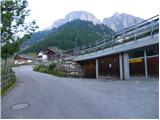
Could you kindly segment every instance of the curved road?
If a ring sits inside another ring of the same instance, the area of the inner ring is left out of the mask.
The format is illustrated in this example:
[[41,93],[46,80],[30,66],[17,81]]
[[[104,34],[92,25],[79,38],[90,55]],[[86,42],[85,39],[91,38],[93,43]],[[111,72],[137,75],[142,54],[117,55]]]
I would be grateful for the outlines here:
[[[2,118],[38,118],[85,118],[158,118],[158,81],[154,80],[150,81],[122,81],[100,80],[88,79],[66,78],[61,78],[46,74],[32,71],[32,66],[21,66],[14,69],[16,73],[17,80],[17,84],[15,88],[2,98]],[[18,103],[29,103],[29,106],[24,109],[15,110],[10,107]]]

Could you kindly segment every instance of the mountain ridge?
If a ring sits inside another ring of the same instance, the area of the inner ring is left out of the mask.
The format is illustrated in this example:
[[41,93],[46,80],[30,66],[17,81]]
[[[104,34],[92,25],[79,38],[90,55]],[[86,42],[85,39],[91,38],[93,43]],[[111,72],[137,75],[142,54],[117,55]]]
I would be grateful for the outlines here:
[[[65,19],[60,19],[56,21],[55,20],[56,24],[57,25],[53,24],[57,27],[53,27],[53,26],[49,29],[48,29],[34,33],[33,34],[31,37],[31,39],[29,39],[22,44],[21,46],[21,50],[23,50],[32,45],[44,40],[47,36],[52,36],[53,33],[57,31],[58,28],[69,22],[71,22],[75,20],[80,20],[90,22],[94,23],[92,24],[95,25],[102,25],[104,24],[110,27],[113,31],[118,32],[118,31],[130,26],[134,24],[136,22],[134,21],[140,22],[144,19],[138,18],[140,17],[135,17],[131,15],[124,13],[118,13],[118,12],[114,14],[110,17],[106,18],[103,19],[103,22],[102,22],[99,20],[92,14],[88,12],[82,11],[74,11],[69,13],[64,17],[66,17],[66,21],[63,20]],[[85,17],[89,15],[90,16],[91,14],[91,17]],[[80,13],[76,15],[75,13]],[[92,18],[95,20],[90,20]],[[96,21],[95,23],[92,21]],[[81,17],[80,19],[78,18]]]
[[62,18],[60,19],[55,21],[51,27],[52,28],[57,28],[62,25],[73,20],[80,19],[80,20],[89,21],[93,23],[94,25],[98,24],[102,24],[102,22],[96,18],[93,14],[86,11],[73,11],[69,13],[64,17],[66,18]]
[[119,13],[117,12],[110,17],[104,18],[103,20],[103,24],[107,25],[108,26],[112,29],[117,32],[122,30],[128,27],[133,26],[133,25],[143,21],[145,19],[139,18],[141,17],[136,17],[132,15],[124,13]]

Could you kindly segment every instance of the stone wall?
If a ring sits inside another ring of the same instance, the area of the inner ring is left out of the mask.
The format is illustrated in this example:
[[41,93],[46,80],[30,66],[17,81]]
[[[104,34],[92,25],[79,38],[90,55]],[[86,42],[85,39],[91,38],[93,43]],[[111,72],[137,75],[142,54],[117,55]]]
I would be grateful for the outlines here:
[[68,76],[73,77],[82,77],[83,76],[82,67],[81,65],[76,62],[69,60],[64,60],[60,62],[57,64],[57,65],[56,69],[60,71],[64,72],[68,74]]

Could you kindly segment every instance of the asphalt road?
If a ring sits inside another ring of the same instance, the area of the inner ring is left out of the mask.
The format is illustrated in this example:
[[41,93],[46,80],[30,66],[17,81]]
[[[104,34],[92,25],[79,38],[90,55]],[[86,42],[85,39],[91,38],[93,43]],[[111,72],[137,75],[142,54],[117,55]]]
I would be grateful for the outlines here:
[[[123,118],[159,118],[158,88],[158,80],[142,81],[137,81],[133,80],[123,81],[99,80],[87,79],[65,78],[61,78],[46,74],[36,72],[32,71],[32,66],[24,66],[15,68],[16,76],[18,80],[15,88],[2,98],[2,118],[28,118],[26,119],[35,118],[71,118]],[[30,105],[24,109],[15,110],[10,107],[18,103],[27,103]]]

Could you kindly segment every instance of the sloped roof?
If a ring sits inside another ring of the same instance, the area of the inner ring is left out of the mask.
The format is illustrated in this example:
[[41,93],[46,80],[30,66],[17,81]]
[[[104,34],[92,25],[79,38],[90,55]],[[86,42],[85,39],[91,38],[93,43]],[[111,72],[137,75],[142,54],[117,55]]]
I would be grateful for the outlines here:
[[49,47],[47,48],[43,51],[49,50],[55,53],[61,53],[61,50],[55,47]]
[[15,58],[18,56],[25,59],[33,60],[34,59],[30,56],[22,55],[16,55]]

